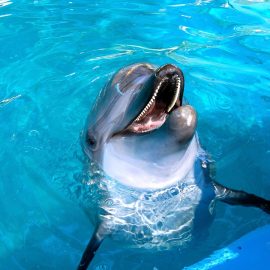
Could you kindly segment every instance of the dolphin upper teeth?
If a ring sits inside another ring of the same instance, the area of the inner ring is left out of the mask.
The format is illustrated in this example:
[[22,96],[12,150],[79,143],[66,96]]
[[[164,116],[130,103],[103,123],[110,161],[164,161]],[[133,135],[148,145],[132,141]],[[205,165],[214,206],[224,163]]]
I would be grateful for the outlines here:
[[140,121],[142,118],[146,113],[149,109],[155,100],[156,97],[159,91],[161,86],[166,79],[167,81],[167,78],[163,78],[158,85],[152,97],[145,107],[139,115],[135,120],[136,121]]

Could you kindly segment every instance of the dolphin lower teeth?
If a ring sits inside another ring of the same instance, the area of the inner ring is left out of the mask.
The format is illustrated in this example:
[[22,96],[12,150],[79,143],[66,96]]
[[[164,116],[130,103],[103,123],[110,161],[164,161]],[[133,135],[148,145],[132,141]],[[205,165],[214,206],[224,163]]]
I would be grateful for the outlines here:
[[181,81],[179,77],[177,76],[175,80],[176,80],[176,89],[175,94],[172,101],[167,110],[167,112],[170,112],[174,106],[180,93],[181,83]]

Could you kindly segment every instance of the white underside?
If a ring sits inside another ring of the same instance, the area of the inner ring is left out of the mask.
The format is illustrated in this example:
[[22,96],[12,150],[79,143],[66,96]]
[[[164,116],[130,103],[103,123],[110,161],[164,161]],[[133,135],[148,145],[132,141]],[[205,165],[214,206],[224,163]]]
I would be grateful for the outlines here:
[[184,154],[181,152],[177,152],[163,158],[157,163],[151,163],[144,160],[139,160],[126,155],[123,158],[123,153],[111,143],[107,144],[104,150],[103,160],[102,165],[103,169],[107,175],[124,185],[138,189],[146,190],[147,189],[162,189],[173,185],[186,177],[191,172],[200,147],[196,136],[194,136]]

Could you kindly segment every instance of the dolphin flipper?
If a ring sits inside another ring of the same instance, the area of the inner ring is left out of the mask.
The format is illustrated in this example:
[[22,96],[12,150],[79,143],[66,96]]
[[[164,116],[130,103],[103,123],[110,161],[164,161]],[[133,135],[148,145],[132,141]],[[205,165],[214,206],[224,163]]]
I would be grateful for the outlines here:
[[77,269],[78,270],[85,270],[87,269],[95,254],[97,250],[106,236],[107,235],[104,230],[104,227],[102,223],[101,223],[99,224],[98,224],[90,240],[87,245],[86,249],[85,249],[80,261],[79,265]]
[[257,207],[261,209],[267,213],[270,214],[270,201],[252,194],[247,193],[243,191],[241,191],[230,189],[219,184],[215,182],[214,183],[215,191],[216,195],[216,199],[231,205],[239,205],[253,207]]

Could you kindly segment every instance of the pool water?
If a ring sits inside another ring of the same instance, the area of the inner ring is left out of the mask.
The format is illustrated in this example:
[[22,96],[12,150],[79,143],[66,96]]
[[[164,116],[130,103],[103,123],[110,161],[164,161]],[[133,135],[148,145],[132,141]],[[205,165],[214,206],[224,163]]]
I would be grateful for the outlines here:
[[[93,228],[87,216],[87,209],[91,203],[88,199],[84,173],[85,159],[80,146],[80,134],[91,105],[101,88],[116,70],[125,65],[137,62],[150,62],[158,65],[172,63],[181,66],[186,78],[185,96],[197,110],[199,116],[198,131],[202,145],[216,162],[216,179],[221,183],[270,199],[270,49],[270,3],[266,0],[198,0],[176,1],[170,0],[154,1],[138,0],[133,3],[126,0],[111,1],[39,0],[26,1],[0,0],[0,180],[0,270],[43,269],[75,269]],[[101,270],[142,269],[148,270],[179,269],[197,262],[217,249],[221,248],[254,229],[270,223],[270,217],[257,209],[230,206],[218,203],[215,210],[216,219],[210,228],[208,240],[196,251],[184,254],[177,248],[167,251],[159,252],[131,249],[110,240],[105,241],[94,259],[91,269]],[[242,269],[249,269],[247,264]]]

